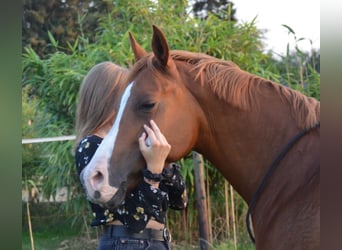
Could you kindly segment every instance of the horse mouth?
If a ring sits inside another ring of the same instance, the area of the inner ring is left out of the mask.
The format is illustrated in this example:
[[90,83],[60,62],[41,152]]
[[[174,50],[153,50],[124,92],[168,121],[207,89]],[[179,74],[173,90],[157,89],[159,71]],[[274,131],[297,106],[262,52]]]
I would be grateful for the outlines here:
[[103,205],[105,208],[110,209],[114,209],[118,207],[124,200],[126,195],[127,189],[127,184],[126,182],[122,182],[119,187],[119,188],[116,193],[112,196],[112,198],[104,204]]

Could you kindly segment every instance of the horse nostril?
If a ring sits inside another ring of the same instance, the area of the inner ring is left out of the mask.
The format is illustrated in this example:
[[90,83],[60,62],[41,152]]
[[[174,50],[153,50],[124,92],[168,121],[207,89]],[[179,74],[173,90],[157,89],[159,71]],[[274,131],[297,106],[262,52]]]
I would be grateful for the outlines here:
[[96,175],[94,177],[95,180],[98,181],[102,181],[103,179],[103,174],[101,172],[97,171]]
[[101,198],[101,193],[99,191],[95,191],[94,194],[94,198],[97,199]]
[[97,171],[95,175],[92,178],[92,184],[95,190],[96,190],[100,189],[101,185],[104,181],[104,175],[99,171]]

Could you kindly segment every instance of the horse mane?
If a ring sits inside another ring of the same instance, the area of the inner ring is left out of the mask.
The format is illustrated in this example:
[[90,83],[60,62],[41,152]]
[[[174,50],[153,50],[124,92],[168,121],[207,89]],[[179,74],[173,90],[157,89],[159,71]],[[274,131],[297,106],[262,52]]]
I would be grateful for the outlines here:
[[[298,128],[309,128],[319,121],[320,117],[320,102],[311,97],[308,97],[298,91],[292,89],[280,84],[276,83],[270,81],[242,70],[234,63],[230,61],[221,60],[211,56],[201,53],[196,53],[179,50],[171,50],[171,56],[173,60],[190,64],[194,66],[192,70],[195,74],[195,78],[200,80],[200,85],[208,84],[213,93],[220,99],[238,108],[245,110],[258,109],[260,98],[263,94],[262,90],[266,87],[274,91],[289,108],[292,115],[297,123]],[[159,69],[153,62],[153,55],[151,52],[148,56],[139,60],[133,68],[130,75],[131,80],[141,70],[146,67],[157,73]]]

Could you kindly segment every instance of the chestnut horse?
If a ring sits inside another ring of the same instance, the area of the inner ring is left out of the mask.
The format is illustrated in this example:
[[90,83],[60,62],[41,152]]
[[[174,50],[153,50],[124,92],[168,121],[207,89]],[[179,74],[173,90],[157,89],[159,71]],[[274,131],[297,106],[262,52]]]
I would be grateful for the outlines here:
[[320,133],[319,129],[320,109],[320,102],[301,93],[244,71],[232,62],[217,59],[204,54],[184,51],[170,51],[165,36],[157,27],[153,26],[152,53],[146,53],[130,33],[130,39],[136,62],[130,71],[127,87],[121,99],[119,111],[109,136],[104,139],[109,147],[100,145],[96,154],[107,157],[104,162],[91,161],[82,177],[89,199],[108,207],[115,206],[123,199],[126,191],[139,176],[144,164],[143,158],[139,151],[138,138],[143,131],[142,124],[149,124],[150,119],[154,119],[172,147],[167,162],[175,161],[185,156],[192,150],[199,152],[215,166],[249,205],[257,249],[311,249],[320,249]]

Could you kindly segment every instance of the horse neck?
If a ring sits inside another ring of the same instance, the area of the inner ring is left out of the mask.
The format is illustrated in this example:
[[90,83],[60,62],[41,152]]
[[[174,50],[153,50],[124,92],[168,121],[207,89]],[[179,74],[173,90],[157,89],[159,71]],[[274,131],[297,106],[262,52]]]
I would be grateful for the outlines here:
[[219,98],[213,92],[211,88],[206,84],[199,88],[200,84],[194,80],[186,82],[193,84],[187,87],[196,98],[202,109],[206,119],[201,126],[201,132],[196,145],[195,150],[203,154],[223,175],[234,187],[243,198],[248,202],[256,189],[266,171],[266,169],[281,149],[299,130],[294,122],[288,106],[268,88],[266,83],[261,91],[266,98],[259,99],[259,109],[244,110],[233,105],[226,101]]

